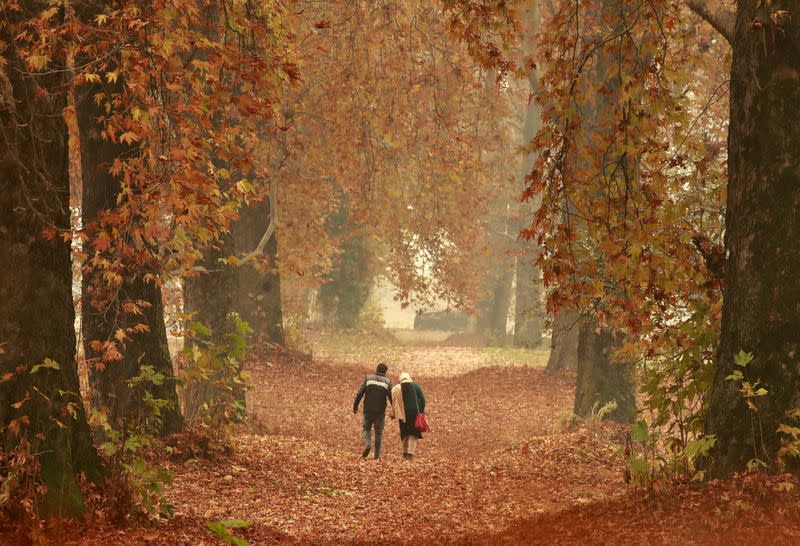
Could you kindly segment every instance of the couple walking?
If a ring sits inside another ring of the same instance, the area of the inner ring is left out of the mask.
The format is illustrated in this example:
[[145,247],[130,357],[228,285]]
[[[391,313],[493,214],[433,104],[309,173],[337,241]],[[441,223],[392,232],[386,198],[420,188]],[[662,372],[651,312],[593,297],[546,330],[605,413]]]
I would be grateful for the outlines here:
[[399,427],[404,451],[403,456],[407,461],[413,458],[418,440],[422,438],[422,433],[416,426],[418,414],[424,414],[426,402],[422,389],[412,379],[408,372],[403,372],[400,376],[400,383],[393,387],[391,379],[385,375],[389,368],[383,363],[379,363],[375,373],[366,376],[355,397],[353,408],[354,415],[358,412],[359,403],[364,398],[362,426],[365,446],[361,456],[366,458],[372,449],[372,428],[375,432],[374,458],[378,459],[380,454],[387,402],[390,406],[390,418],[399,420]]

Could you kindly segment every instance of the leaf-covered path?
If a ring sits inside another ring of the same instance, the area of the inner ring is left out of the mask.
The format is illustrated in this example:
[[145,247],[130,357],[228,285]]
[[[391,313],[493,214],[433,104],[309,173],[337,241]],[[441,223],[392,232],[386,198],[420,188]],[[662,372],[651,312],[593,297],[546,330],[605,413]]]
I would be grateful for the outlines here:
[[[777,510],[769,502],[778,498],[771,483],[758,480],[699,490],[681,489],[674,495],[645,498],[624,486],[622,464],[617,452],[624,429],[592,422],[569,426],[574,377],[548,375],[543,371],[541,354],[445,347],[371,347],[345,346],[318,352],[314,362],[263,357],[249,363],[254,385],[249,397],[250,422],[237,433],[235,454],[211,462],[201,459],[169,464],[177,475],[169,494],[178,517],[150,528],[115,529],[97,523],[89,528],[80,544],[128,543],[133,544],[215,544],[205,527],[205,521],[239,517],[253,524],[238,534],[253,543],[288,542],[328,544],[359,543],[683,543],[687,541],[761,543],[794,543],[799,536],[796,496],[782,498]],[[409,370],[426,391],[433,429],[419,445],[418,456],[412,463],[402,460],[396,422],[387,421],[382,460],[360,459],[360,419],[352,414],[352,398],[363,374],[372,370],[379,357],[389,364],[391,377]]]

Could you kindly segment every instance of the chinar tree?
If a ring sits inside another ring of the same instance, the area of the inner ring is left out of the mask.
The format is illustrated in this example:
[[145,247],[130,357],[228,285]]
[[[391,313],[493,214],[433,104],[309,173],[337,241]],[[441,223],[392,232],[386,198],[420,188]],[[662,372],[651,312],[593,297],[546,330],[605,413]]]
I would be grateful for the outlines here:
[[[10,456],[35,457],[41,468],[39,477],[47,488],[38,508],[43,516],[74,516],[84,511],[84,501],[75,479],[80,472],[98,479],[100,467],[91,439],[80,395],[75,352],[76,344],[69,241],[69,201],[68,130],[62,114],[66,106],[65,67],[57,61],[47,67],[44,61],[54,38],[41,29],[59,23],[64,14],[58,9],[43,12],[43,3],[22,1],[13,7],[3,3],[0,13],[4,22],[0,27],[0,130],[3,139],[0,148],[0,340],[0,426],[2,430],[2,450]],[[19,33],[30,21],[43,22],[43,27]],[[3,471],[3,479],[14,479]]]
[[711,470],[721,476],[743,469],[753,459],[773,466],[777,461],[787,425],[791,425],[800,404],[800,248],[800,144],[800,26],[800,4],[783,0],[767,3],[756,0],[738,0],[735,15],[718,2],[692,1],[688,4],[713,25],[732,45],[727,206],[725,224],[724,298],[720,342],[705,431],[716,436]]

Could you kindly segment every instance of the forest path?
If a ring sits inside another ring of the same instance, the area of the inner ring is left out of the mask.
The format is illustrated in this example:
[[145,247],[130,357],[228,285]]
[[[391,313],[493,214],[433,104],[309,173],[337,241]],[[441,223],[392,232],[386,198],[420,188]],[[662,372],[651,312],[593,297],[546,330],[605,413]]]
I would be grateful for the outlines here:
[[[404,345],[325,335],[316,340],[314,361],[261,355],[248,362],[253,389],[248,393],[249,420],[237,430],[234,454],[211,461],[200,459],[164,463],[175,472],[175,482],[167,492],[177,516],[154,527],[119,529],[98,524],[86,532],[77,544],[222,544],[209,535],[205,521],[240,518],[253,524],[235,533],[253,544],[285,543],[320,544],[687,544],[800,544],[800,505],[796,494],[774,494],[776,483],[760,476],[703,488],[681,487],[660,495],[644,495],[623,484],[623,464],[618,451],[625,428],[589,420],[569,426],[575,377],[544,373],[545,352]],[[397,424],[387,419],[382,460],[361,459],[360,417],[352,414],[353,396],[364,376],[385,360],[392,378],[409,370],[426,392],[433,430],[420,443],[417,456],[411,463],[402,459]]]
[[[259,531],[280,530],[282,538],[314,543],[479,541],[487,533],[498,533],[515,520],[622,493],[622,467],[612,462],[612,427],[597,426],[562,432],[570,417],[574,377],[544,374],[544,355],[531,352],[493,352],[474,348],[389,346],[368,355],[349,345],[346,352],[321,352],[313,362],[255,360],[250,367],[253,386],[249,399],[250,422],[237,440],[237,452],[232,460],[180,474],[175,486],[177,513],[192,518],[242,518],[255,524],[245,535],[257,544],[266,539]],[[397,424],[387,418],[381,461],[361,458],[361,417],[352,414],[353,396],[363,378],[381,360],[388,364],[391,378],[409,370],[425,391],[433,430],[422,439],[414,462],[403,462]]]

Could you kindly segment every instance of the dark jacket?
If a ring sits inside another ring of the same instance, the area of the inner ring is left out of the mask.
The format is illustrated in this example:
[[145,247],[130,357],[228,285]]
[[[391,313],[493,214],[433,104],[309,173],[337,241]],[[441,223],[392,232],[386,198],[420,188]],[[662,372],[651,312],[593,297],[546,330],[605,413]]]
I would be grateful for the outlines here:
[[405,414],[405,420],[399,421],[400,431],[401,438],[412,435],[419,439],[423,437],[421,432],[415,427],[416,419],[418,413],[425,413],[426,401],[424,394],[419,384],[412,382],[405,382],[401,384],[401,389]]
[[364,404],[363,409],[364,413],[382,414],[385,413],[387,402],[391,402],[391,393],[392,383],[390,379],[384,375],[380,374],[369,374],[365,378],[355,397],[353,408],[355,413],[363,396]]

